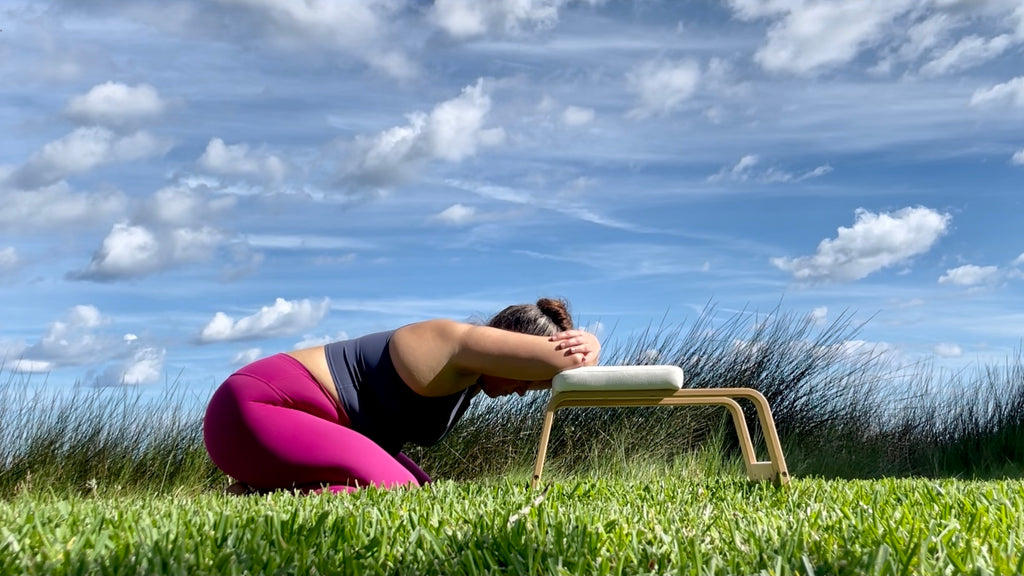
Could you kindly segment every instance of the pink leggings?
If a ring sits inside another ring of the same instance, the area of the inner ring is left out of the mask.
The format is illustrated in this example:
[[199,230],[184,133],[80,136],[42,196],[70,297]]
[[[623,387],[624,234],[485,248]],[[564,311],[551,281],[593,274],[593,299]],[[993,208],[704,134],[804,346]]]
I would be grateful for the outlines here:
[[285,354],[278,354],[245,366],[229,377],[216,391],[209,402],[204,421],[204,441],[211,459],[223,472],[237,480],[261,490],[280,489],[316,490],[326,487],[334,492],[351,491],[361,486],[421,485],[431,479],[403,453],[393,457],[370,439],[350,428],[350,422],[344,411],[297,360]]

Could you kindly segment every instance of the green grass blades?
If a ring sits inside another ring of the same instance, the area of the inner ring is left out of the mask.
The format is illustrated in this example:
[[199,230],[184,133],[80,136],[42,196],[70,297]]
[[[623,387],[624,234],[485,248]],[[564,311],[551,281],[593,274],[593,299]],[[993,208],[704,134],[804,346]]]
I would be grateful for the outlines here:
[[311,573],[378,574],[943,574],[1020,573],[1024,563],[1024,482],[897,479],[858,481],[796,479],[787,490],[730,477],[563,480],[550,485],[542,500],[521,481],[438,482],[422,489],[366,490],[352,494],[302,496],[285,493],[239,498],[210,493],[146,495],[138,492],[97,491],[92,497],[30,491],[0,502],[0,574],[288,574]]

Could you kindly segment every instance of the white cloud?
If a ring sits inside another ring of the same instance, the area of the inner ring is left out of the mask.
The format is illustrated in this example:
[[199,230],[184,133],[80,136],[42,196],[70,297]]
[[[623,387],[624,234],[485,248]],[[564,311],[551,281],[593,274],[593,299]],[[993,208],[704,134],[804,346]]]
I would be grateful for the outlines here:
[[166,226],[194,226],[207,221],[215,220],[236,205],[238,199],[233,196],[222,196],[209,198],[205,195],[188,186],[176,185],[162,188],[153,194],[142,207],[138,219],[143,222]]
[[834,347],[842,354],[849,357],[854,357],[867,356],[871,357],[893,353],[897,350],[892,344],[885,342],[874,342],[862,340],[845,340]]
[[115,224],[92,257],[91,262],[85,270],[68,274],[69,279],[105,282],[148,275],[176,265],[210,259],[217,248],[225,244],[228,238],[218,230],[205,226],[193,228],[185,227],[162,230],[154,230],[144,225],[121,222]]
[[332,336],[330,335],[315,336],[311,335],[304,335],[302,340],[294,344],[294,349],[302,349],[325,345],[332,342],[345,340],[349,339],[348,333],[341,331]]
[[344,177],[357,183],[372,186],[389,186],[405,180],[423,162],[433,160],[456,162],[475,155],[481,147],[500,145],[505,139],[503,128],[485,128],[484,123],[491,106],[491,100],[481,78],[475,84],[465,87],[459,96],[439,104],[428,114],[418,112],[407,115],[410,123],[384,131],[371,139],[357,139],[356,153]]
[[858,280],[881,269],[905,262],[914,256],[927,252],[947,230],[951,216],[925,207],[908,207],[891,214],[885,213],[877,214],[858,208],[854,225],[850,228],[840,227],[836,238],[822,240],[815,255],[792,258],[772,258],[771,263],[780,269],[792,273],[795,280],[805,282]]
[[951,343],[939,343],[934,346],[933,350],[936,355],[946,358],[960,358],[963,354],[963,350],[959,345]]
[[107,191],[91,193],[77,193],[72,191],[64,181],[54,185],[32,190],[5,189],[0,183],[0,228],[10,231],[39,234],[46,234],[55,229],[69,229],[94,226],[101,222],[107,222],[123,214],[127,204],[124,195],[116,191]]
[[563,112],[561,118],[563,124],[572,127],[587,125],[593,121],[595,117],[595,111],[591,108],[572,106],[567,106]]
[[986,38],[974,35],[960,39],[954,46],[922,66],[921,72],[926,75],[940,75],[960,71],[988,61],[1003,53],[1015,43],[1009,34],[1003,34],[992,38]]
[[913,6],[912,0],[871,0],[849,1],[729,0],[737,17],[744,20],[771,19],[773,23],[768,30],[765,44],[755,53],[755,59],[765,70],[803,74],[809,74],[850,62],[864,49],[875,44],[885,37],[886,29],[894,19]]
[[53,362],[37,360],[16,359],[11,366],[12,372],[19,373],[46,373],[50,372],[56,367]]
[[261,349],[257,347],[258,348],[249,348],[241,351],[234,355],[231,360],[230,363],[235,366],[243,366],[251,363],[259,359],[264,355]]
[[255,339],[281,336],[298,333],[316,326],[325,316],[329,308],[329,300],[325,298],[317,304],[308,299],[290,301],[278,297],[273,305],[262,307],[259,312],[236,320],[222,312],[218,312],[202,330],[199,337],[201,343]]
[[463,225],[472,222],[476,216],[476,212],[475,208],[465,206],[461,204],[455,204],[436,215],[433,219],[447,224],[456,225]]
[[162,348],[148,347],[140,347],[125,361],[108,366],[98,378],[98,384],[104,386],[135,386],[159,382],[163,374],[166,350]]
[[109,319],[103,316],[95,306],[87,305],[78,305],[69,309],[62,319],[51,323],[47,331],[36,344],[26,347],[20,354],[18,371],[34,372],[47,371],[61,367],[89,365],[110,360],[125,352],[125,341],[102,333],[98,330],[109,323]]
[[1021,149],[1014,154],[1011,158],[1011,163],[1014,165],[1024,165],[1024,149]]
[[[436,0],[431,8],[430,17],[434,24],[454,38],[464,39],[480,36],[488,33],[505,34],[518,34],[523,32],[550,29],[558,23],[560,9],[567,4],[570,0],[492,0],[484,2],[476,0]],[[598,3],[592,0],[590,4]]]
[[68,117],[85,124],[93,124],[111,127],[121,127],[135,125],[142,121],[157,117],[163,113],[167,106],[166,102],[160,97],[156,89],[146,83],[132,86],[114,82],[108,82],[94,86],[88,93],[73,97],[64,111]]
[[1006,82],[994,85],[990,87],[976,90],[973,94],[970,100],[971,107],[988,107],[1007,106],[1024,107],[1024,76],[1019,76]]
[[747,21],[766,20],[769,24],[764,43],[755,54],[755,59],[765,70],[801,74],[817,74],[849,63],[876,50],[879,60],[870,69],[889,74],[895,64],[919,65],[921,74],[934,76],[956,72],[979,65],[1000,56],[1024,40],[1024,11],[1014,1],[969,2],[938,0],[921,1],[911,0],[728,0],[736,18]]
[[203,154],[198,161],[199,165],[209,171],[217,174],[252,178],[271,183],[278,183],[283,179],[287,170],[285,162],[276,156],[271,154],[250,151],[246,144],[227,145],[219,138],[213,138],[209,142]]
[[817,326],[821,326],[827,322],[828,314],[828,308],[824,306],[813,308],[810,317],[811,321]]
[[20,259],[15,248],[10,246],[0,250],[0,275],[10,272],[20,265]]
[[771,183],[779,183],[800,182],[808,179],[822,176],[831,172],[832,168],[828,165],[822,165],[802,173],[795,173],[772,167],[758,169],[760,162],[759,157],[751,154],[743,156],[733,167],[724,167],[716,173],[706,178],[710,182],[718,182],[727,181],[740,182],[753,181]]
[[125,135],[119,135],[104,127],[93,126],[78,128],[60,139],[48,143],[39,151],[32,155],[26,163],[15,170],[8,178],[17,187],[32,189],[54,184],[70,176],[86,172],[102,164],[131,161],[164,154],[170,149],[170,144],[144,131],[140,131]]
[[958,286],[975,286],[992,282],[998,279],[999,275],[998,267],[994,266],[987,266],[965,265],[956,268],[947,270],[938,280],[939,284],[950,284]]
[[162,267],[159,242],[153,233],[145,227],[118,222],[103,241],[99,250],[94,254],[91,264],[81,277],[90,279],[136,276],[150,273]]
[[700,65],[694,60],[683,60],[679,61],[658,61],[645,63],[637,70],[627,75],[628,88],[638,96],[638,104],[627,114],[630,118],[641,119],[656,115],[663,115],[671,113],[696,92],[701,78]]
[[[259,19],[273,43],[288,50],[309,48],[316,49],[329,48],[361,59],[375,68],[395,77],[406,78],[415,75],[416,67],[403,52],[392,47],[397,43],[391,36],[390,23],[396,20],[399,12],[406,8],[405,3],[392,0],[364,0],[357,2],[336,2],[328,0],[310,0],[299,2],[275,0],[218,0],[220,4],[231,7],[240,7]],[[223,18],[223,15],[210,15]]]
[[1012,263],[1012,265],[1016,266],[1020,266],[1024,265],[1024,253],[1021,253]]

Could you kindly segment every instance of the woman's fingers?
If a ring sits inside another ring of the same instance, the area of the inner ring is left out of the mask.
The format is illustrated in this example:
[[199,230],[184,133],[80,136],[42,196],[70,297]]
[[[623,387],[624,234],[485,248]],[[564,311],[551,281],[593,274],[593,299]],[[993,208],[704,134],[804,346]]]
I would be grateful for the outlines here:
[[573,330],[563,331],[555,334],[549,337],[549,341],[554,341],[565,340],[573,338],[578,338],[583,332],[582,330]]
[[567,356],[576,354],[580,354],[584,363],[588,365],[596,364],[601,346],[599,341],[596,336],[584,330],[573,330],[563,331],[549,337],[549,341],[559,342],[556,346],[556,350],[564,350]]

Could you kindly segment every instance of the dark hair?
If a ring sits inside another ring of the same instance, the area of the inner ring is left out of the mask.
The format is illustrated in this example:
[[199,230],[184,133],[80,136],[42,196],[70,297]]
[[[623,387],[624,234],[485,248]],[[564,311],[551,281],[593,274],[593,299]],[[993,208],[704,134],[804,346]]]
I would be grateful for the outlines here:
[[495,328],[527,334],[542,336],[550,336],[562,331],[573,329],[573,322],[568,309],[568,304],[565,300],[557,299],[541,298],[534,304],[523,304],[509,306],[491,318],[487,325]]

